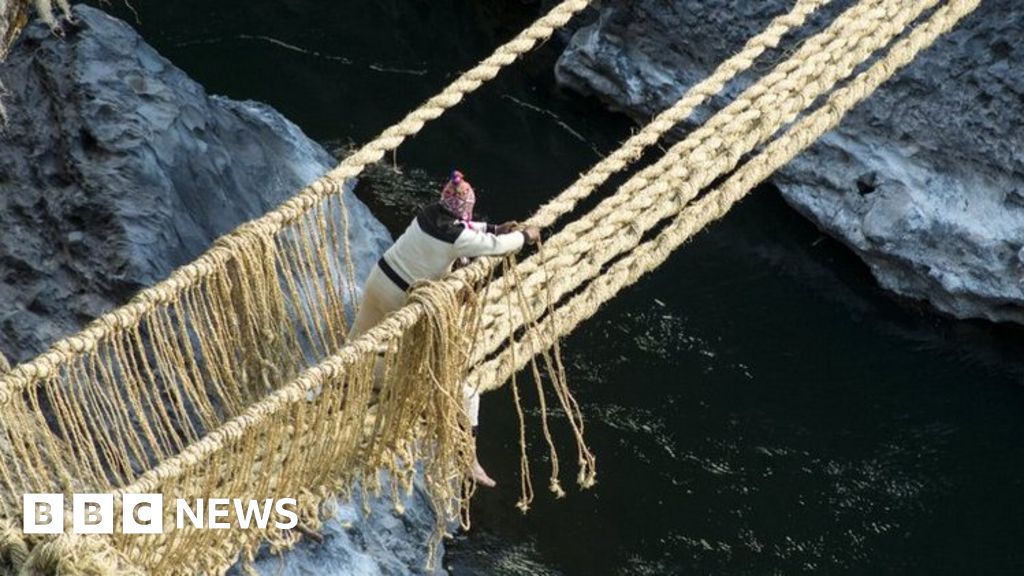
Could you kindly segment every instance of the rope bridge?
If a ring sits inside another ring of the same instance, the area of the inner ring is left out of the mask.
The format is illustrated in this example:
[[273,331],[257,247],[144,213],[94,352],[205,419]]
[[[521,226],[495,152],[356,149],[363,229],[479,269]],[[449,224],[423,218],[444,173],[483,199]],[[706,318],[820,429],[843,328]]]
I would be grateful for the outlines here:
[[[395,125],[278,208],[219,239],[208,252],[35,359],[15,367],[0,366],[0,567],[27,574],[220,574],[240,558],[251,561],[264,541],[275,551],[320,528],[325,501],[380,493],[380,470],[388,471],[394,504],[420,473],[437,515],[436,539],[455,518],[467,526],[473,485],[465,479],[473,449],[462,401],[463,386],[492,390],[511,380],[517,403],[521,392],[515,373],[529,365],[540,402],[544,436],[552,455],[548,488],[561,496],[559,461],[546,415],[552,398],[576,440],[577,483],[586,488],[596,481],[595,459],[586,446],[580,409],[565,383],[558,342],[609,299],[666,260],[673,251],[840,121],[844,114],[978,6],[979,0],[859,0],[720,110],[585,213],[558,229],[535,254],[521,261],[481,259],[442,280],[413,287],[407,305],[358,338],[346,343],[346,313],[358,298],[349,238],[344,184],[552,34],[589,3],[585,0],[566,0]],[[161,535],[21,535],[21,495],[28,492],[112,493],[118,510],[126,493],[163,493],[165,525],[174,520],[173,500],[211,497],[298,498],[299,528],[168,529]],[[637,162],[647,149],[740,74],[830,0],[797,0],[791,12],[775,19],[736,54],[533,215],[527,223],[550,229],[617,173]],[[534,497],[520,409],[524,511]]]

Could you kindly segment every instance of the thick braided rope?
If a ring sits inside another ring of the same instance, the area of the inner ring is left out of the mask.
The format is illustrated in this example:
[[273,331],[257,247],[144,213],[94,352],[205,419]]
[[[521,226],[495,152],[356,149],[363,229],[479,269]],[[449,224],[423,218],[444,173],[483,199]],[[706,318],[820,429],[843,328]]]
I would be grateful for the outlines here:
[[378,160],[423,128],[426,122],[436,118],[460,102],[463,97],[497,75],[500,70],[550,36],[575,14],[587,7],[589,0],[565,0],[516,36],[475,67],[461,75],[443,91],[426,102],[373,140],[345,159],[339,166],[322,176],[279,207],[259,218],[242,225],[219,240],[214,246],[191,263],[177,269],[167,279],[139,292],[130,303],[101,316],[80,332],[57,342],[46,352],[29,362],[16,367],[0,379],[0,405],[6,404],[14,393],[49,375],[75,357],[93,350],[99,341],[120,330],[129,329],[137,325],[144,315],[163,303],[177,301],[186,290],[197,285],[201,279],[225,268],[226,263],[236,256],[240,247],[260,244],[261,239],[278,233],[288,224],[296,221],[327,196],[340,193],[345,179],[358,175],[364,167]]
[[[545,227],[555,222],[557,218],[573,210],[577,203],[606,181],[609,176],[636,161],[645,148],[655,143],[662,135],[691,114],[693,110],[722,89],[725,83],[751,66],[754,60],[767,48],[776,46],[780,38],[791,28],[801,25],[810,13],[821,6],[822,2],[797,2],[791,12],[776,19],[760,34],[750,40],[740,53],[724,62],[709,78],[695,85],[682,96],[673,107],[663,112],[611,155],[592,168],[574,184],[544,205],[525,222],[529,225]],[[498,260],[482,258],[456,273],[471,281],[489,276]],[[665,158],[637,176],[640,180],[631,180],[632,191],[639,189],[646,182],[657,177],[670,162],[677,162],[684,152],[677,151],[673,156]],[[811,55],[820,52],[826,41],[835,37],[816,35],[801,50]],[[715,136],[715,130],[701,127],[694,135],[697,141],[703,142]],[[489,293],[493,302],[499,292],[503,294],[507,288],[501,279]],[[535,272],[539,267],[534,261],[520,263],[523,273]],[[768,79],[769,86],[785,77],[789,70],[777,69],[776,74]],[[855,7],[856,13],[867,11],[872,3],[864,1]],[[739,113],[750,102],[741,100],[734,109]],[[794,58],[787,62],[793,67]]]
[[[738,98],[683,140],[675,145],[659,160],[630,178],[615,194],[601,202],[587,217],[578,219],[567,226],[557,240],[549,240],[547,255],[564,254],[565,250],[581,251],[586,245],[585,234],[599,224],[606,224],[612,219],[618,219],[619,227],[626,219],[618,215],[638,211],[644,207],[623,210],[631,203],[645,202],[647,207],[657,203],[640,198],[638,194],[671,167],[688,158],[712,155],[723,148],[730,138],[747,132],[765,112],[771,110],[780,94],[795,94],[810,80],[827,69],[835,59],[839,58],[843,47],[871,32],[876,23],[887,16],[877,11],[880,1],[865,1],[857,4],[845,12],[826,30],[812,37],[791,57],[742,93]],[[520,274],[529,275],[542,269],[548,263],[540,258],[532,258],[519,264]],[[489,294],[492,301],[500,300],[508,288],[506,280],[499,279]],[[889,2],[888,7],[893,10],[896,4]]]
[[[759,114],[773,105],[771,99],[778,99],[780,95],[799,93],[830,61],[835,60],[843,46],[871,31],[879,17],[885,17],[876,11],[878,3],[863,2],[842,15],[830,30],[809,40],[798,53],[741,95],[736,101],[670,151],[653,166],[647,168],[620,189],[626,194],[617,194],[599,207],[601,217],[617,212],[625,204],[637,198],[632,193],[639,191],[662,173],[666,168],[703,147],[706,153],[722,148],[729,139],[720,136],[738,134],[757,122]],[[581,219],[569,225],[574,229],[585,230],[601,219]],[[531,272],[541,267],[542,262],[524,262],[520,271]],[[559,247],[572,245],[573,238],[564,236]],[[887,16],[891,16],[899,6],[889,2]],[[848,25],[852,21],[852,28],[839,27],[844,19]],[[910,3],[904,3],[904,8],[911,7]],[[818,68],[807,67],[809,62]]]
[[54,538],[36,545],[22,562],[18,574],[22,576],[65,576],[145,576],[145,571],[130,564],[121,553],[114,549],[108,540],[96,536],[72,534],[62,534]]
[[469,376],[468,385],[486,389],[496,382],[504,382],[512,374],[525,366],[527,359],[552,346],[557,339],[570,333],[582,322],[596,313],[601,305],[660,265],[683,243],[709,224],[725,215],[729,209],[775,171],[811,145],[823,134],[836,126],[849,110],[868,97],[882,84],[914,59],[919,52],[932,44],[978,6],[980,0],[952,0],[949,4],[938,9],[927,22],[917,27],[905,38],[896,43],[887,55],[831,96],[826,103],[800,121],[732,175],[725,183],[682,212],[655,238],[643,244],[612,266],[585,289],[538,324],[533,334],[525,337],[493,359],[478,366]]
[[767,50],[776,47],[783,36],[793,29],[802,26],[810,14],[833,0],[799,0],[790,12],[774,19],[762,32],[748,40],[741,50],[720,64],[711,75],[688,89],[674,105],[659,114],[611,154],[603,159],[556,197],[542,205],[525,223],[543,228],[551,225],[560,217],[571,212],[580,201],[587,197],[613,174],[617,173],[637,160],[646,149],[657,142],[663,135],[692,114],[696,108],[721,91],[727,83],[752,66],[757,58]]
[[[597,274],[607,261],[637,245],[645,232],[662,220],[674,214],[715,178],[733,168],[742,156],[771,137],[781,126],[793,120],[804,107],[900,32],[908,24],[936,1],[909,3],[898,0],[889,0],[886,6],[872,7],[867,4],[852,9],[821,35],[832,40],[820,48],[822,42],[812,39],[802,51],[794,56],[801,66],[774,82],[781,97],[767,97],[758,84],[748,91],[763,95],[752,99],[743,94],[733,103],[740,112],[728,107],[707,122],[703,128],[675,146],[649,170],[642,171],[586,216],[575,221],[548,241],[543,252],[521,263],[517,269],[526,290],[537,295],[543,286],[545,296],[557,300]],[[476,349],[474,358],[479,360],[502,344],[503,336],[523,325],[523,306],[511,310],[501,304],[510,290],[510,280],[503,278],[490,287],[481,322],[488,337]],[[534,317],[544,311],[546,301],[537,297],[531,299]],[[728,147],[714,135],[709,141],[701,139],[708,128],[728,141]],[[549,279],[546,269],[567,271]],[[802,87],[786,91],[786,84],[793,85],[797,81],[803,82]],[[748,122],[740,122],[746,113]],[[800,61],[804,53],[811,56]],[[779,68],[790,68],[789,62]]]
[[498,48],[492,55],[471,70],[464,73],[446,89],[409,114],[400,122],[387,129],[376,139],[345,159],[339,166],[324,176],[331,181],[341,182],[358,174],[364,167],[381,159],[385,153],[398,147],[406,138],[419,132],[425,123],[438,117],[446,110],[458,104],[465,95],[477,89],[485,82],[496,76],[500,69],[515,61],[518,56],[532,49],[537,43],[547,39],[575,14],[588,6],[590,0],[566,0],[507,43]]

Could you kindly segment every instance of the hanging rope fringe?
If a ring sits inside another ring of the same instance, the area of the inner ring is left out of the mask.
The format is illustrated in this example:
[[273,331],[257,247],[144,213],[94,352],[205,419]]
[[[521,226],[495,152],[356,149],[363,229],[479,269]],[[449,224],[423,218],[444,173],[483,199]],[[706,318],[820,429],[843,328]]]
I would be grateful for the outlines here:
[[[583,412],[567,385],[558,342],[609,299],[663,262],[685,240],[722,215],[757,184],[832,127],[851,108],[978,5],[978,0],[861,0],[719,112],[588,212],[548,238],[537,254],[517,263],[512,259],[494,279],[496,259],[481,260],[441,281],[414,286],[407,305],[355,340],[345,343],[345,316],[356,300],[342,185],[552,33],[587,2],[565,2],[280,208],[220,239],[208,253],[31,362],[0,372],[0,565],[29,574],[220,573],[239,559],[251,561],[263,541],[277,551],[320,529],[330,500],[381,493],[380,473],[387,473],[397,510],[419,469],[437,515],[428,564],[452,519],[468,527],[473,443],[462,400],[465,389],[492,390],[510,379],[520,425],[522,510],[528,509],[534,497],[523,399],[516,373],[529,364],[540,415],[540,433],[551,455],[548,487],[557,497],[564,494],[554,434],[562,419],[577,442],[577,484],[585,488],[596,482],[596,460],[584,441]],[[163,493],[165,523],[174,523],[174,500],[237,494],[253,499],[298,497],[299,527],[289,531],[253,526],[226,531],[185,528],[159,535],[67,536],[26,539],[18,533],[21,494],[28,492],[113,492],[118,509],[127,493]],[[550,226],[724,86],[826,1],[800,0],[712,74],[533,216],[529,223]],[[892,47],[859,76],[853,74],[890,43]]]

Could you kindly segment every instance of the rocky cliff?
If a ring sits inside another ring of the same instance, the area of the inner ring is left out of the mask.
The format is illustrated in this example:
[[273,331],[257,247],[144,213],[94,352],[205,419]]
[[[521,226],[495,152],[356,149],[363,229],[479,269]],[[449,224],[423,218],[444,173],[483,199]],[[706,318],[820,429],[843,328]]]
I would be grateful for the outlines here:
[[[334,159],[285,118],[266,105],[211,96],[144,42],[129,26],[97,10],[81,6],[74,9],[79,22],[60,40],[39,22],[29,27],[0,67],[0,81],[9,91],[6,101],[10,119],[0,138],[0,349],[14,361],[30,358],[60,336],[67,335],[204,251],[216,237],[275,206],[335,163]],[[418,571],[425,563],[425,545],[433,527],[433,513],[419,491],[406,504],[406,514],[399,518],[391,514],[389,501],[372,503],[373,514],[364,519],[354,506],[340,506],[339,520],[329,523],[323,544],[306,542],[283,558],[261,558],[258,569],[275,575],[283,562],[287,574],[404,574]],[[361,279],[390,242],[390,235],[357,198],[346,196],[351,218],[351,238]]]
[[[952,316],[1024,323],[1024,46],[1024,5],[1016,0],[984,0],[979,10],[889,82],[869,100],[850,113],[843,124],[777,174],[773,180],[788,203],[857,253],[883,286],[904,297],[925,301]],[[665,108],[778,15],[792,7],[792,1],[737,2],[729,0],[605,0],[591,23],[577,30],[557,65],[556,76],[562,84],[643,119]],[[825,11],[824,17],[852,3],[846,0]],[[733,95],[748,81],[743,79],[730,89]]]
[[[280,203],[335,162],[320,146],[306,137],[297,127],[266,105],[211,96],[144,42],[129,26],[101,12],[84,6],[75,8],[80,22],[61,41],[41,23],[28,27],[0,69],[0,82],[7,87],[8,124],[0,135],[0,308],[0,349],[13,361],[23,361],[44,349],[52,340],[69,333],[200,254],[215,238]],[[349,196],[354,225],[352,238],[363,273],[390,241],[388,233],[361,202]]]

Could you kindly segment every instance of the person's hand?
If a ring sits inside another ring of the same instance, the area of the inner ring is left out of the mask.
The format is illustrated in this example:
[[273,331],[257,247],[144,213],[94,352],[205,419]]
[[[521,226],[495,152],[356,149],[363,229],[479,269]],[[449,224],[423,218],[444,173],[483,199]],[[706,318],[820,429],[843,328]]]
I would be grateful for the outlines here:
[[529,226],[523,230],[524,236],[525,234],[527,244],[531,245],[535,245],[540,241],[541,237],[541,232],[539,228],[535,226]]
[[510,233],[516,231],[519,225],[517,221],[509,221],[496,226],[496,233],[500,235]]

